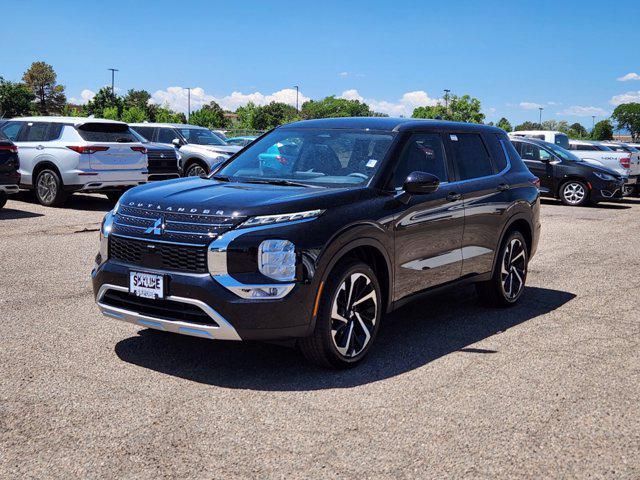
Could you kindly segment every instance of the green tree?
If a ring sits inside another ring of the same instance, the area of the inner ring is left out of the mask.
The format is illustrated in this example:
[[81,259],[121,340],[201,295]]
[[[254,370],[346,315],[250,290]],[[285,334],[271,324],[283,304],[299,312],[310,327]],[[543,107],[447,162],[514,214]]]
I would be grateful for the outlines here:
[[8,81],[0,77],[0,118],[9,118],[19,116],[27,115],[30,111],[35,96],[30,89],[21,83]]
[[301,117],[305,119],[312,119],[338,117],[366,117],[374,115],[368,105],[358,100],[351,100],[340,98],[333,96],[328,96],[321,100],[309,100],[302,105],[301,112]]
[[589,138],[589,134],[585,127],[581,124],[575,121],[569,128],[568,134],[570,138],[581,139],[585,139]]
[[173,111],[165,106],[162,107],[154,106],[151,110],[153,113],[150,119],[152,122],[163,123],[186,123],[186,116],[182,113],[178,113]]
[[616,107],[613,112],[612,118],[616,123],[616,128],[620,130],[628,130],[630,133],[634,141],[640,141],[640,103],[628,103],[626,104],[622,104]]
[[66,98],[64,92],[64,86],[57,84],[57,76],[52,66],[44,62],[39,61],[33,63],[24,74],[22,80],[35,96],[35,109],[41,115],[48,115],[61,113],[66,103]]
[[118,108],[114,106],[115,107],[106,107],[102,112],[101,118],[113,120],[119,120],[120,118],[119,111],[118,113]]
[[603,120],[596,123],[592,132],[591,136],[593,140],[613,140],[613,128],[611,122],[607,119],[608,120]]
[[139,123],[149,119],[148,118],[146,110],[141,108],[137,106],[132,106],[128,108],[124,108],[122,114],[121,118],[123,122],[130,123]]
[[[120,117],[123,109],[123,99],[113,93],[110,87],[102,87],[96,94],[85,106],[85,113],[88,115],[93,115],[99,118],[107,118],[104,110],[115,108],[118,112],[117,116]],[[112,115],[114,111],[110,110],[108,114]]]
[[444,105],[440,104],[432,106],[417,107],[413,112],[412,118],[436,118],[453,121],[473,123],[483,123],[485,116],[481,111],[481,101],[468,95],[464,95],[460,97],[456,95],[448,95],[448,107]]
[[508,120],[504,117],[503,117],[497,122],[496,126],[506,131],[506,132],[510,132],[512,130],[512,126]]
[[534,122],[526,121],[521,124],[514,127],[514,131],[533,130],[541,130],[542,128],[541,124]]
[[237,108],[235,113],[237,114],[237,127],[241,129],[256,129],[255,124],[255,120],[259,107],[252,102],[248,102],[245,106]]
[[272,102],[269,104],[264,106],[258,107],[255,115],[253,128],[259,130],[267,130],[295,120],[298,118],[298,113],[294,107],[284,103],[276,102]]
[[64,107],[62,113],[63,116],[72,117],[82,117],[86,116],[84,112],[83,106],[67,103]]
[[149,92],[145,90],[141,90],[129,89],[123,98],[123,106],[126,108],[136,107],[146,112],[148,107],[149,101],[152,98]]
[[541,130],[561,131],[559,132],[568,133],[570,126],[569,128],[568,122],[563,120],[559,121],[555,120],[547,120],[541,123]]
[[191,124],[209,128],[222,128],[227,126],[228,122],[223,110],[215,101],[211,101],[208,105],[205,105],[200,109],[191,113],[189,120]]

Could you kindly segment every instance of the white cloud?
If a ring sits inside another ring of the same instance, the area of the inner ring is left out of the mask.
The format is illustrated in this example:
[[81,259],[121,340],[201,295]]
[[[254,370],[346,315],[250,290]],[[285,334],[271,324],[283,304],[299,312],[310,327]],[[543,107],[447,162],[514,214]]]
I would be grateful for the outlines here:
[[95,94],[96,93],[91,90],[87,89],[83,89],[80,95],[80,99],[73,97],[69,99],[69,103],[79,105],[83,105],[94,98]]
[[613,96],[609,102],[612,105],[616,106],[621,104],[630,103],[640,103],[640,91],[630,91],[623,94]]
[[[260,105],[265,105],[272,102],[280,102],[295,106],[296,102],[296,89],[283,89],[268,95],[265,95],[260,92],[244,93],[235,91],[230,94],[223,97],[216,97],[206,93],[201,87],[191,88],[191,110],[194,111],[213,101],[217,103],[224,109],[229,110],[233,110],[250,102]],[[152,102],[159,105],[167,105],[172,109],[179,112],[186,112],[188,108],[188,89],[180,87],[169,87],[165,90],[158,90],[152,96]],[[310,99],[300,92],[298,98],[299,106]]]
[[583,117],[598,116],[608,116],[609,112],[599,107],[589,106],[570,106],[564,110],[557,113],[557,115],[563,115]]
[[425,91],[413,91],[404,93],[400,99],[395,102],[362,97],[357,89],[351,89],[343,92],[339,97],[350,100],[358,100],[368,104],[373,111],[387,114],[391,116],[403,116],[408,117],[412,115],[414,109],[421,106],[433,106],[439,103],[440,100],[431,98]]
[[640,80],[640,75],[632,72],[633,73],[629,73],[621,77],[617,78],[618,81],[624,82],[634,80]]
[[548,104],[546,105],[554,106],[558,106],[563,104],[559,102],[550,101],[546,103]]
[[343,71],[344,72],[340,72],[339,75],[341,77],[347,77],[349,74],[349,72]]
[[518,106],[524,109],[531,110],[537,109],[543,107],[543,105],[536,103],[532,102],[528,102],[524,101],[526,102],[520,102]]

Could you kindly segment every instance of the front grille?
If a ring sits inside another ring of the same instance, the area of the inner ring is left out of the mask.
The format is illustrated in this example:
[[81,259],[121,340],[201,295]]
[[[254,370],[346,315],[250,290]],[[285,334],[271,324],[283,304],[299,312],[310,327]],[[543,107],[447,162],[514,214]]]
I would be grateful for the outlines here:
[[191,304],[164,299],[149,299],[133,295],[126,292],[112,290],[108,290],[102,298],[101,303],[108,306],[126,310],[159,319],[171,321],[180,321],[210,326],[219,326],[215,321],[200,308]]
[[149,174],[172,173],[178,173],[177,157],[175,151],[169,149],[165,150],[149,150],[147,155],[148,157],[148,170]]
[[[233,228],[243,221],[244,217],[228,215],[217,215],[170,211],[147,210],[143,208],[130,206],[121,206],[115,216],[114,225],[114,233],[129,237],[141,238],[158,241],[166,241],[189,244],[206,245],[221,234]],[[154,228],[154,226],[162,224],[162,228]]]
[[195,273],[207,273],[207,246],[193,246],[177,245],[141,240],[126,239],[112,234],[109,238],[109,257],[116,260],[146,268]]

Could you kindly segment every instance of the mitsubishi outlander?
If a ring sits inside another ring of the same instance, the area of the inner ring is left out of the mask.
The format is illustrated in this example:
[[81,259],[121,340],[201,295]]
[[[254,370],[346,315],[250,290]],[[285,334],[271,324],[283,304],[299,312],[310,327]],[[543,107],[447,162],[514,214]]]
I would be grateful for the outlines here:
[[384,315],[406,302],[439,287],[475,283],[481,301],[499,307],[513,306],[525,292],[528,264],[536,251],[539,235],[539,181],[524,164],[503,130],[482,125],[423,120],[382,118],[345,118],[303,121],[285,125],[268,132],[207,177],[193,177],[140,186],[127,191],[103,220],[92,279],[97,304],[104,315],[144,327],[210,339],[233,340],[277,340],[296,345],[309,360],[323,366],[339,368],[358,364],[370,351]]

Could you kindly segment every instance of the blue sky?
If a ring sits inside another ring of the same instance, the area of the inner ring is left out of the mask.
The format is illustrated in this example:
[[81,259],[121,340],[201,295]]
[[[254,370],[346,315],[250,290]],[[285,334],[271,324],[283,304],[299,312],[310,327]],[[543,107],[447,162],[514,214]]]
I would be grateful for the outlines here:
[[377,110],[392,114],[410,113],[414,106],[436,102],[447,88],[458,94],[468,93],[480,99],[489,121],[505,116],[515,123],[538,118],[538,106],[544,106],[543,119],[565,119],[591,126],[591,115],[606,116],[620,101],[640,100],[640,24],[637,1],[510,1],[336,1],[215,1],[96,2],[0,0],[3,13],[10,12],[10,20],[3,22],[4,47],[0,50],[0,76],[17,81],[32,61],[43,60],[53,65],[69,97],[81,102],[110,81],[109,67],[120,68],[116,76],[117,89],[143,88],[153,93],[155,100],[181,110],[186,108],[186,87],[200,87],[192,93],[193,106],[214,99],[231,109],[250,100],[262,103],[272,100],[295,101],[294,85],[299,85],[302,98],[320,98],[330,94],[367,100]]

